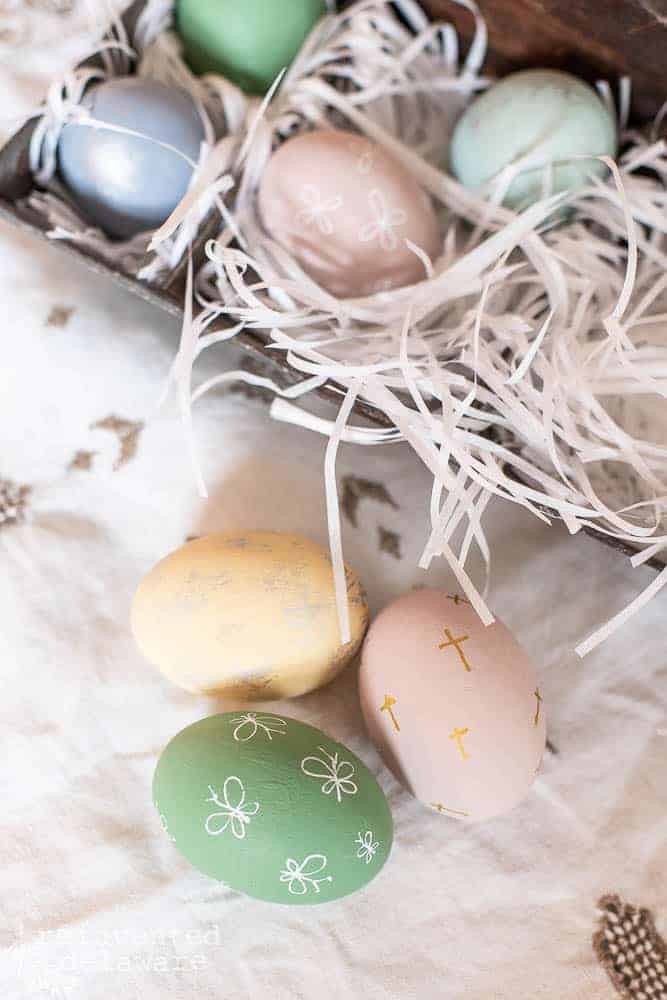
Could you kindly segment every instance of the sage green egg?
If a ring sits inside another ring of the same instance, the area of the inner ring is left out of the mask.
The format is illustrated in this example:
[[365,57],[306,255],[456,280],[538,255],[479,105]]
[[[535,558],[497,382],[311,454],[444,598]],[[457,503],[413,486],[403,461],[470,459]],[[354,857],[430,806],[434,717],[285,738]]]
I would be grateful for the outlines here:
[[[617,150],[616,125],[609,111],[593,88],[570,74],[553,70],[526,70],[508,75],[472,102],[457,122],[450,145],[450,165],[455,176],[469,189],[478,189],[498,174],[502,169],[528,154],[536,154],[542,162],[553,163],[551,189],[553,193],[582,187],[592,174],[602,178],[609,170],[601,161],[587,160],[561,162],[572,156],[615,155]],[[523,171],[511,184],[504,201],[507,206],[520,210],[542,197],[544,166]]]
[[389,856],[393,837],[392,817],[385,797],[373,774],[351,751],[318,729],[291,718],[270,713],[237,711],[207,717],[184,729],[170,741],[158,761],[153,783],[153,798],[163,829],[178,850],[200,871],[249,896],[266,901],[292,905],[308,905],[329,902],[362,888],[377,875]]
[[325,0],[176,0],[176,26],[183,42],[186,60],[197,74],[216,73],[225,77],[250,94],[264,94],[281,71],[292,63],[307,36],[318,20],[326,11]]

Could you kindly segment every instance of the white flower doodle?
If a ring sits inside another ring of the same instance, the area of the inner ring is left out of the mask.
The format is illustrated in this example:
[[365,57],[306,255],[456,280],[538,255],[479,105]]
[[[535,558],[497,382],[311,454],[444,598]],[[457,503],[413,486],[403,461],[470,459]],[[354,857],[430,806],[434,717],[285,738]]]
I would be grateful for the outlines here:
[[[249,712],[231,720],[231,724],[236,724],[232,737],[238,742],[245,742],[251,739],[261,730],[272,740],[274,734],[284,735],[287,724],[286,720],[276,717]],[[247,729],[247,735],[240,735]]]
[[165,815],[162,813],[160,813],[159,818],[160,824],[163,831],[174,844],[176,841],[175,837],[171,833],[168,828],[168,822]]
[[367,175],[371,173],[374,163],[374,152],[370,150],[365,150],[358,158],[356,162],[356,168],[359,173],[363,175]]
[[399,245],[399,240],[394,230],[407,222],[407,213],[402,209],[391,209],[387,203],[385,196],[379,189],[373,189],[369,194],[369,204],[373,213],[373,219],[362,226],[358,233],[358,237],[361,242],[371,242],[377,238],[382,249],[386,251],[396,250]]
[[297,219],[307,225],[315,224],[323,235],[331,235],[333,231],[333,225],[330,216],[343,206],[342,196],[338,195],[325,202],[319,189],[315,185],[307,184],[302,188],[300,199],[305,207],[298,212]]
[[[305,757],[301,762],[301,769],[304,774],[312,777],[326,779],[320,789],[326,796],[335,791],[338,803],[341,802],[343,794],[353,795],[357,793],[358,788],[355,782],[351,780],[355,772],[354,766],[348,761],[339,761],[337,752],[333,754],[329,753],[324,747],[318,745],[318,750],[322,751],[323,757],[313,755]],[[306,767],[310,761],[322,768],[314,771]]]
[[[211,785],[207,787],[211,795],[205,801],[214,803],[221,811],[210,813],[205,822],[205,828],[207,833],[213,837],[222,834],[229,826],[234,837],[242,840],[246,834],[246,828],[251,818],[259,812],[260,806],[258,802],[246,803],[244,786],[238,777],[232,775],[225,780],[222,793],[222,801]],[[230,795],[234,796],[237,800],[236,804],[230,803]]]
[[359,846],[357,853],[357,858],[364,860],[366,864],[369,864],[375,855],[379,847],[379,841],[373,841],[373,835],[372,831],[368,830],[363,834],[359,832],[355,841]]
[[288,891],[294,895],[303,895],[308,893],[311,885],[316,893],[320,893],[320,882],[333,882],[333,877],[328,875],[318,879],[314,877],[324,871],[327,865],[327,857],[318,853],[308,855],[300,864],[292,858],[286,858],[285,869],[280,872],[280,882],[288,883]]

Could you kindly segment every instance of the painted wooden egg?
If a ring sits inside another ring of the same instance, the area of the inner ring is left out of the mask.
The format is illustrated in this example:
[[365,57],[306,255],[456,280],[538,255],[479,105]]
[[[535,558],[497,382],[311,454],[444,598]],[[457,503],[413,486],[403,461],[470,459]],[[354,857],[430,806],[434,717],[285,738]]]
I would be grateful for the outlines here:
[[260,216],[267,233],[293,255],[307,273],[326,290],[341,298],[356,297],[415,283],[426,278],[424,264],[405,241],[411,241],[432,259],[438,258],[442,247],[440,228],[430,197],[423,191],[408,171],[380,147],[361,135],[337,130],[318,130],[298,135],[284,142],[270,158],[259,186],[258,203]]
[[[571,156],[615,155],[617,148],[617,129],[612,116],[596,92],[584,82],[569,74],[554,70],[526,70],[508,75],[475,100],[462,115],[455,128],[450,147],[450,161],[453,172],[466,187],[476,189],[487,183],[504,168],[530,153],[542,163],[551,163],[550,189],[554,192],[577,188],[585,184],[590,175],[604,176],[609,170],[602,162],[587,159],[565,162]],[[545,175],[544,166],[523,171],[511,184],[504,203],[516,209],[523,208],[542,197]]]
[[309,33],[326,9],[325,0],[245,0],[241,3],[236,0],[177,0],[176,9],[177,28],[183,42],[186,59],[196,73],[216,73],[225,77],[249,93],[262,94],[269,88],[280,72],[291,64]]
[[58,147],[59,175],[86,217],[113,238],[126,239],[145,231],[153,230],[163,223],[186,194],[204,136],[202,120],[192,99],[184,90],[142,77],[123,77],[109,80],[88,89],[82,103],[96,120],[141,134],[133,135],[101,127],[70,123],[63,128]]
[[356,574],[347,568],[351,639],[346,645],[341,644],[330,556],[318,545],[299,535],[269,532],[245,532],[205,536],[188,543],[159,562],[140,583],[132,607],[132,630],[143,655],[176,684],[192,692],[218,693],[241,700],[268,700],[301,695],[332,680],[357,653],[369,622],[365,595]]
[[361,703],[369,733],[388,766],[418,799],[443,815],[472,820],[484,820],[508,811],[525,797],[539,768],[545,745],[545,711],[533,664],[505,626],[499,622],[485,628],[472,607],[462,598],[436,591],[421,590],[405,595],[384,609],[371,626],[363,651],[359,682]]
[[164,830],[181,853],[200,871],[250,896],[271,902],[306,905],[327,902],[358,890],[376,876],[389,856],[393,834],[392,818],[386,799],[372,772],[353,753],[320,730],[293,719],[269,713],[231,712],[206,718],[182,730],[165,748],[158,763],[153,782],[153,799]]

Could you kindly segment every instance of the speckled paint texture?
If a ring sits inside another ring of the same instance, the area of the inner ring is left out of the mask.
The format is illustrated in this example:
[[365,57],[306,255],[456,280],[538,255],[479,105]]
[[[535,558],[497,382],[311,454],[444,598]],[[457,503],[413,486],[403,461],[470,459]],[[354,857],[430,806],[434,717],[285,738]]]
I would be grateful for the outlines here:
[[302,536],[269,532],[250,532],[240,534],[210,535],[189,542],[158,563],[139,585],[132,608],[132,627],[136,641],[147,659],[178,685],[190,691],[217,692],[243,701],[298,696],[332,680],[349,662],[358,650],[368,624],[368,610],[362,587],[352,569],[346,568],[352,641],[341,645],[330,556],[319,546]]
[[547,172],[543,167],[524,171],[511,183],[504,200],[509,207],[521,209],[540,198],[546,181],[546,191],[562,191],[582,186],[591,175],[602,176],[609,170],[602,162],[591,159],[567,159],[572,157],[615,156],[617,143],[616,126],[609,112],[598,95],[589,85],[569,74],[553,70],[526,70],[506,76],[473,102],[458,121],[450,145],[450,161],[453,172],[466,187],[478,189],[493,178],[504,168],[529,155],[536,157],[539,162],[553,164]]

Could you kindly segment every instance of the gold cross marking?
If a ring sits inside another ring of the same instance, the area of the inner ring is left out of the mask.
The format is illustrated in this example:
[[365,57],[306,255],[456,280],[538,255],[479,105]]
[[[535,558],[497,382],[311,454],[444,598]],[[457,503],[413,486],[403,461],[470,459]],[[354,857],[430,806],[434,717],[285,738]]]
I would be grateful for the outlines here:
[[397,703],[397,699],[390,695],[385,695],[385,699],[383,704],[380,708],[380,711],[387,711],[390,717],[396,732],[400,732],[400,726],[393,712],[393,706]]
[[471,602],[457,594],[452,595],[446,594],[447,598],[453,601],[455,605],[463,604],[470,605]]
[[472,669],[461,646],[461,644],[469,639],[469,635],[463,635],[459,637],[455,638],[454,637],[449,629],[445,627],[444,633],[448,641],[440,643],[438,647],[439,649],[443,649],[449,646],[453,646],[455,649],[466,671],[471,672]]
[[542,698],[539,691],[539,688],[536,688],[534,694],[537,700],[537,704],[536,711],[534,719],[534,726],[537,727],[539,722]]
[[450,739],[455,740],[462,759],[469,759],[469,754],[466,753],[463,743],[463,739],[470,731],[468,727],[464,728],[455,728],[449,736]]
[[468,812],[462,811],[457,810],[446,807],[441,803],[437,802],[430,803],[432,808],[440,813],[453,813],[451,814],[467,817],[470,815]]

